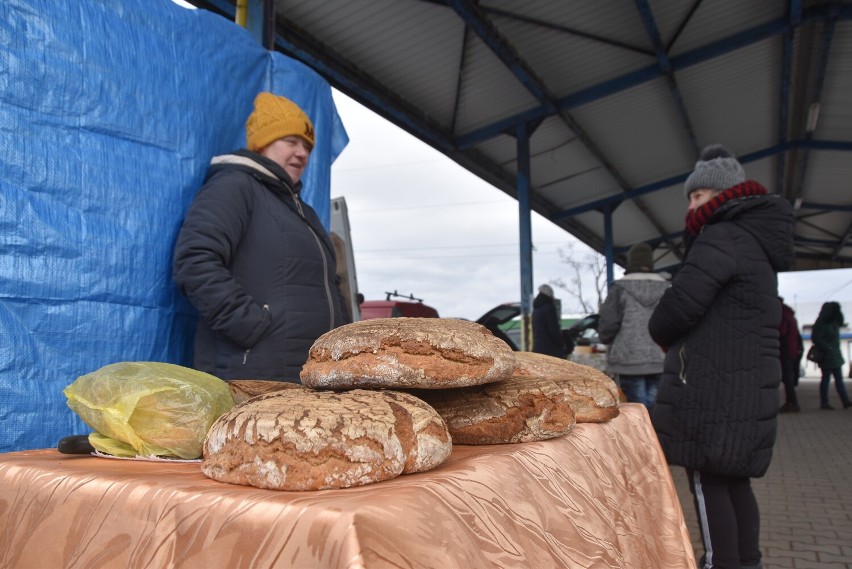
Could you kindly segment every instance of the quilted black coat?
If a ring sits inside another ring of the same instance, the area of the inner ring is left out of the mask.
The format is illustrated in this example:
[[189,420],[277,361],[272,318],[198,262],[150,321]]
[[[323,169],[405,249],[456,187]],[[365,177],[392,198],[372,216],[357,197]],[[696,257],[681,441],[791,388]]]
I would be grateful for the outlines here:
[[557,310],[557,306],[552,298],[540,292],[535,298],[533,304],[532,324],[533,328],[533,351],[559,358],[565,358],[567,350],[561,329],[561,317]]
[[656,342],[667,349],[662,380],[652,414],[652,420],[668,462],[703,472],[738,477],[761,477],[770,464],[776,433],[776,417],[779,405],[778,386],[781,377],[778,330],[782,312],[777,296],[777,272],[790,268],[793,257],[792,231],[793,215],[789,203],[775,195],[761,195],[729,200],[716,211],[693,242],[683,264],[649,320],[649,331]]
[[215,158],[205,183],[192,203],[181,228],[174,252],[173,279],[199,312],[199,317],[195,340],[194,367],[223,379],[269,379],[299,382],[299,373],[313,342],[325,332],[349,321],[336,281],[336,265],[333,245],[313,209],[301,202],[286,172],[276,163],[259,154],[241,151],[234,154]]

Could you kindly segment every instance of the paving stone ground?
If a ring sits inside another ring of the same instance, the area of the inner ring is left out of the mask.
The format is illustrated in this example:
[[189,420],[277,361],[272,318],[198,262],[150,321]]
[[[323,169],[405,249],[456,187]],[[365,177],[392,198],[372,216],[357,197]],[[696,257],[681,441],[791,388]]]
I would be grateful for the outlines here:
[[[836,410],[828,411],[819,409],[819,371],[809,365],[797,391],[802,412],[779,414],[778,436],[771,465],[765,477],[752,482],[761,511],[761,544],[765,569],[852,569],[852,408],[844,410],[832,383],[829,398]],[[697,558],[703,553],[695,511],[683,467],[672,467],[672,473]],[[846,379],[847,391],[852,395],[852,380]]]

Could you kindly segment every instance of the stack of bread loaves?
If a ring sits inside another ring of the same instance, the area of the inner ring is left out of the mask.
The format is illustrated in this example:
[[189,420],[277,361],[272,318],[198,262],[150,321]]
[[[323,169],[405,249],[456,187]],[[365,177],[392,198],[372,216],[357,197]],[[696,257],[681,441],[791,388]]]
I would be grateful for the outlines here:
[[[590,421],[607,420],[617,413],[616,400],[602,395],[609,387],[589,387],[601,378],[587,379],[585,369],[539,369],[527,364],[484,327],[466,320],[427,318],[391,318],[360,321],[331,330],[316,340],[301,373],[302,386],[269,382],[230,382],[238,405],[214,424],[205,440],[202,470],[207,476],[221,481],[282,490],[307,490],[356,486],[385,480],[404,473],[421,472],[438,466],[449,456],[452,444],[500,444],[542,440],[566,434],[574,425],[577,412]],[[587,410],[600,407],[609,411],[596,415]]]

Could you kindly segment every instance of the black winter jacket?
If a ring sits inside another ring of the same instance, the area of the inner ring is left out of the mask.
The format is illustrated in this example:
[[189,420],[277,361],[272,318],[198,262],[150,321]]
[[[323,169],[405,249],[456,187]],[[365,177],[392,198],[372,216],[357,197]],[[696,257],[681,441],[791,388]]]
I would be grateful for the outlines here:
[[770,464],[776,433],[776,416],[779,405],[778,386],[781,377],[778,331],[781,316],[776,272],[790,268],[793,256],[792,231],[793,215],[789,203],[775,195],[761,195],[730,200],[717,210],[694,241],[683,264],[649,320],[649,331],[656,342],[667,349],[662,380],[651,418],[669,462],[702,472],[739,477],[761,477]]
[[299,200],[297,187],[293,189],[289,176],[277,163],[257,153],[241,151],[214,158],[205,183],[190,206],[176,243],[173,268],[173,279],[199,312],[195,342],[194,367],[223,379],[272,379],[299,383],[299,371],[306,360],[310,346],[322,333],[348,322],[348,317],[336,282],[335,257],[332,243],[313,209]]
[[534,299],[532,320],[533,330],[533,352],[549,355],[560,358],[565,358],[567,349],[561,330],[561,317],[558,313],[554,299],[540,292]]
[[833,301],[824,303],[812,328],[811,337],[813,345],[818,347],[825,354],[823,359],[818,365],[821,370],[832,370],[842,367],[844,360],[840,347],[840,329],[844,324],[844,317],[839,303]]

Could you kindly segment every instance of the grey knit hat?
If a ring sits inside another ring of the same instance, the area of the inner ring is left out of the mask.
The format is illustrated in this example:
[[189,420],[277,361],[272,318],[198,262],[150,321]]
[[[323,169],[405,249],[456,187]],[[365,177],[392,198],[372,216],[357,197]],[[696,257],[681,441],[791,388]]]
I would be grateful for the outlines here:
[[722,191],[745,181],[745,171],[734,155],[721,144],[712,144],[704,148],[695,166],[694,170],[688,177],[684,185],[684,194],[688,199],[691,192],[698,189],[710,189],[718,191]]
[[555,297],[554,296],[554,292],[551,286],[547,284],[543,284],[539,286],[539,292],[551,298]]
[[654,267],[653,254],[652,247],[643,241],[634,245],[628,250],[627,257],[626,274],[640,272],[652,272]]

